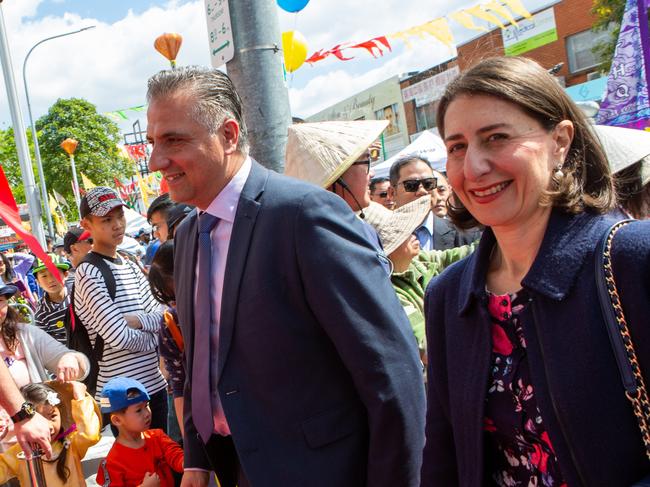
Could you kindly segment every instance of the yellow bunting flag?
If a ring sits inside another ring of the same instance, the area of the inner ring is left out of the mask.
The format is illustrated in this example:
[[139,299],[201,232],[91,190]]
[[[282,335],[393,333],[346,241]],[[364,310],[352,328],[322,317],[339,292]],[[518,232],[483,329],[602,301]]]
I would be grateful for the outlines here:
[[488,3],[483,5],[486,9],[493,11],[502,17],[510,21],[513,25],[518,26],[516,21],[509,10],[500,4],[498,0],[493,0]]
[[502,0],[512,11],[521,16],[528,19],[533,18],[529,11],[525,8],[520,0]]
[[473,30],[488,32],[490,30],[481,26],[477,26],[474,22],[472,16],[462,9],[461,11],[455,12],[449,15],[451,19],[455,20],[464,27]]
[[95,187],[97,186],[82,172],[81,171],[81,175],[83,186],[86,191]]
[[466,12],[474,16],[487,21],[498,26],[503,30],[506,26],[501,22],[499,18],[492,14],[483,10],[481,6],[479,5],[466,9]]
[[67,225],[62,222],[58,212],[57,213],[58,204],[55,198],[50,194],[49,197],[49,204],[50,212],[54,221],[56,232],[60,235],[64,235],[67,231]]
[[412,27],[406,30],[390,34],[389,37],[402,40],[408,49],[412,47],[409,41],[410,37],[416,37],[425,38],[426,34],[431,35],[451,48],[453,48],[454,42],[453,36],[445,18],[439,18],[418,26]]

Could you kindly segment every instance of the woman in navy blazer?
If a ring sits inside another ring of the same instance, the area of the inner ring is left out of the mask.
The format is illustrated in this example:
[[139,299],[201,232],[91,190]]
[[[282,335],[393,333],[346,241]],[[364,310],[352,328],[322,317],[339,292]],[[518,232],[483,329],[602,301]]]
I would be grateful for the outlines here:
[[[429,358],[427,426],[422,473],[422,486],[538,485],[627,486],[650,473],[650,467],[636,419],[624,391],[598,301],[594,253],[597,242],[615,220],[609,213],[616,203],[605,155],[584,117],[552,76],[534,62],[523,58],[491,58],[477,64],[448,86],[438,108],[438,127],[448,150],[447,174],[456,198],[449,215],[456,224],[487,226],[477,251],[433,280],[428,288],[425,304]],[[622,228],[614,237],[612,259],[615,276],[643,374],[650,378],[650,222],[635,222]]]

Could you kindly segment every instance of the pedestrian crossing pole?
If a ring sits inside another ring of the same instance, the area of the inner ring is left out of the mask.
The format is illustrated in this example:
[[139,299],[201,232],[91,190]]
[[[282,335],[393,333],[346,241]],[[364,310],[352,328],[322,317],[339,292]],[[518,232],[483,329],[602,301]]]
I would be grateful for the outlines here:
[[243,102],[244,108],[244,117],[248,128],[251,156],[266,167],[283,173],[288,126],[291,122],[291,113],[288,94],[283,73],[283,55],[276,0],[259,0],[251,1],[229,0],[229,6],[235,53],[233,59],[226,64],[228,74],[232,80]]

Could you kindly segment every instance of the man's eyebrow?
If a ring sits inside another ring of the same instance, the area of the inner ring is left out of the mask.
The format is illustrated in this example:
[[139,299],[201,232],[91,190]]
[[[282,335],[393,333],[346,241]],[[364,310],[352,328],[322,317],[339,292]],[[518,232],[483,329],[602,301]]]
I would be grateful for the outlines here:
[[[475,133],[480,134],[487,132],[500,128],[511,128],[513,125],[506,123],[496,123],[483,127],[479,128]],[[458,134],[454,134],[447,136],[444,140],[445,142],[450,141],[457,140],[463,137],[459,132]]]

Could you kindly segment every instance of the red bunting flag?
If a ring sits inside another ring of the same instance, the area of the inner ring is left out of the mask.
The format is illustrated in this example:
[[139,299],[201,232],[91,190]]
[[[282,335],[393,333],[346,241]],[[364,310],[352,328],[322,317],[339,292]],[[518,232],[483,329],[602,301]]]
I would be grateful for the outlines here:
[[332,55],[343,61],[347,61],[352,59],[355,57],[346,57],[343,53],[344,50],[355,49],[365,49],[375,58],[384,55],[386,48],[389,52],[393,52],[391,46],[386,36],[381,36],[356,44],[339,44],[328,50],[320,50],[316,52],[304,62],[312,63],[320,61]]
[[4,221],[25,243],[34,254],[43,261],[50,272],[63,285],[60,273],[45,250],[40,245],[37,239],[23,227],[16,203],[3,170],[0,168],[0,216]]
[[11,190],[7,179],[3,169],[0,164],[0,200],[4,203],[11,209],[17,213],[19,211]]

